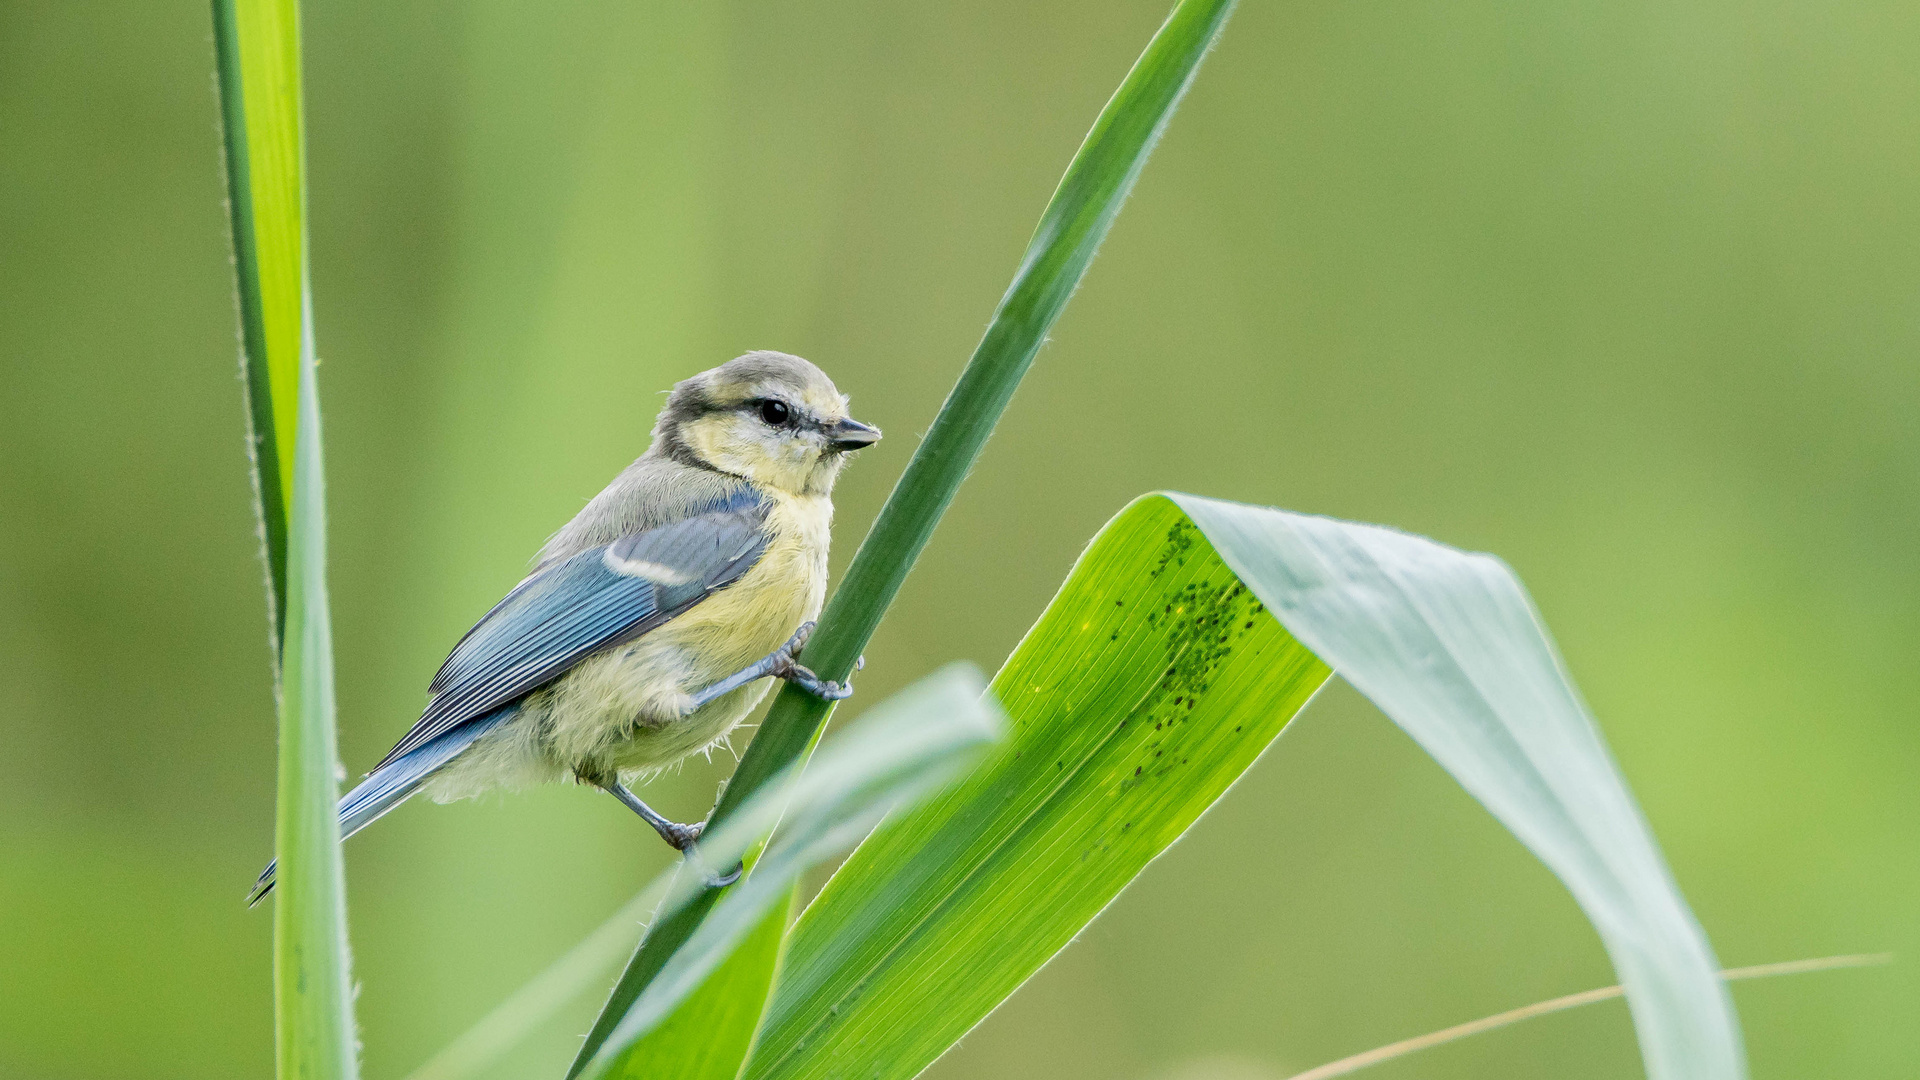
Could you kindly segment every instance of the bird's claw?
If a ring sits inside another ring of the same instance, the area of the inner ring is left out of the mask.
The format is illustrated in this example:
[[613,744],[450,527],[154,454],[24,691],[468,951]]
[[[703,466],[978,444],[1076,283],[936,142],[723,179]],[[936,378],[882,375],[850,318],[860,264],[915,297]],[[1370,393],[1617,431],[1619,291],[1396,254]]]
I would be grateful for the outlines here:
[[810,691],[820,698],[830,701],[840,701],[851,697],[853,693],[852,687],[844,683],[828,680],[818,680],[817,685],[807,686]]
[[794,658],[810,637],[816,624],[809,620],[800,626],[782,649],[777,660],[769,674],[797,685],[818,697],[830,701],[844,700],[852,695],[852,686],[838,681],[821,679],[810,669],[798,663]]
[[689,861],[701,873],[707,886],[711,888],[720,888],[735,883],[743,873],[744,863],[738,860],[731,869],[724,874],[716,876],[709,873],[699,850],[692,845],[692,841],[697,839],[704,830],[704,824],[679,827],[690,831],[692,835],[687,845],[679,848]]
[[852,687],[838,681],[821,679],[811,670],[787,658],[773,670],[772,675],[797,685],[817,697],[830,701],[844,700],[853,694]]

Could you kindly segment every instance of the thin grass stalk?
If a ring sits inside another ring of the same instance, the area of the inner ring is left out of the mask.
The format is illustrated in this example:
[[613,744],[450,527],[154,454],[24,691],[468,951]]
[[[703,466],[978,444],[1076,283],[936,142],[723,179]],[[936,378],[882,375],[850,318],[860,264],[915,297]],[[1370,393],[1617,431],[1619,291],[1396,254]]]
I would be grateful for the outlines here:
[[[1096,120],[1046,208],[1008,290],[983,337],[858,551],[806,649],[805,661],[826,679],[846,679],[967,474],[1050,330],[1081,280],[1162,133],[1234,7],[1234,0],[1182,0],[1158,31]],[[812,746],[832,706],[788,685],[781,691],[713,812],[716,823]],[[579,1075],[641,992],[712,908],[719,890],[711,890],[651,930],[624,972],[566,1075]]]
[[[1541,1016],[1624,997],[1625,987],[1618,984],[1545,1000],[1386,1045],[1293,1074],[1285,1080],[1333,1080],[1417,1052]],[[1842,955],[1728,969],[1718,973],[1724,981],[1759,979],[1840,969],[1883,965],[1892,962],[1892,953]]]
[[323,460],[307,256],[298,11],[296,0],[213,0],[213,15],[249,430],[249,449],[266,562],[279,702],[278,796],[276,814],[275,986],[277,1070],[283,1080],[353,1080],[357,1073],[340,840],[336,811],[338,774],[330,626],[327,597]]

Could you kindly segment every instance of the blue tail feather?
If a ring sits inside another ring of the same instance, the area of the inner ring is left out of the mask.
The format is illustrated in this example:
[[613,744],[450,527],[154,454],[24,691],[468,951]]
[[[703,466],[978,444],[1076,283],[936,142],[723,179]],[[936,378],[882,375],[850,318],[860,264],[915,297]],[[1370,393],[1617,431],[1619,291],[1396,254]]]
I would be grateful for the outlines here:
[[[507,706],[446,733],[375,770],[340,800],[339,810],[341,837],[345,840],[402,803],[432,776],[480,738],[518,712],[518,704]],[[249,907],[258,903],[275,885],[277,863],[270,861],[246,899]]]

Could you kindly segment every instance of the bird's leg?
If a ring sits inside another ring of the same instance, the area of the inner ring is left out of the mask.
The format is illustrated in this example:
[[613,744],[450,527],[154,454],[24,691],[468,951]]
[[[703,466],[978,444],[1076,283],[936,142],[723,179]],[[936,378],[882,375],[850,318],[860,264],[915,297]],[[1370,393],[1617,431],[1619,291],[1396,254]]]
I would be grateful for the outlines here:
[[683,852],[699,838],[704,828],[702,823],[682,824],[671,821],[654,810],[616,779],[610,779],[598,784],[653,827],[663,840],[676,849]]
[[786,643],[763,659],[691,695],[688,702],[682,709],[682,715],[688,715],[721,696],[762,677],[772,676],[791,682],[820,698],[831,701],[844,699],[852,695],[851,687],[835,681],[821,679],[809,669],[797,663],[794,657],[803,647],[814,628],[814,623],[810,621],[802,625]]
[[[697,841],[704,831],[704,823],[682,824],[673,822],[651,808],[616,779],[600,785],[655,829],[669,845],[684,853]],[[736,882],[743,871],[743,865],[737,863],[728,873],[717,878],[709,878],[707,884],[711,887],[722,887]]]

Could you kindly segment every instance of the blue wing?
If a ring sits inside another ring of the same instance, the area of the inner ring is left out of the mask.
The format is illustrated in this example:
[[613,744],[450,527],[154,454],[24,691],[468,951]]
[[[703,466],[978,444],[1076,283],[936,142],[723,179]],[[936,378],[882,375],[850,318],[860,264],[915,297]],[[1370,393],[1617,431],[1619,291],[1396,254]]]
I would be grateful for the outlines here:
[[375,766],[377,770],[465,724],[476,721],[544,686],[593,653],[631,640],[661,625],[743,575],[757,561],[766,545],[764,502],[749,493],[719,508],[579,553],[534,573],[489,612],[456,646],[429,687],[433,697],[416,726]]

